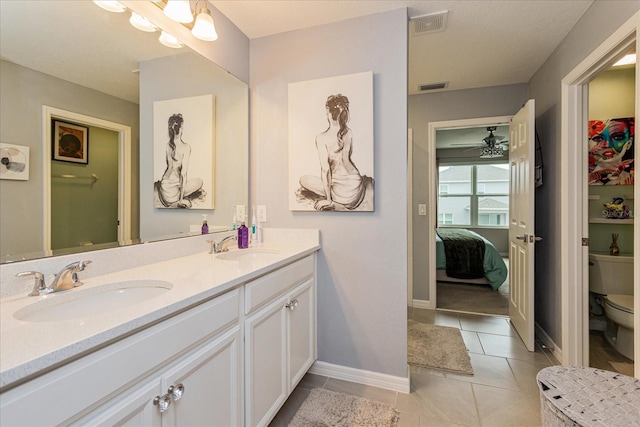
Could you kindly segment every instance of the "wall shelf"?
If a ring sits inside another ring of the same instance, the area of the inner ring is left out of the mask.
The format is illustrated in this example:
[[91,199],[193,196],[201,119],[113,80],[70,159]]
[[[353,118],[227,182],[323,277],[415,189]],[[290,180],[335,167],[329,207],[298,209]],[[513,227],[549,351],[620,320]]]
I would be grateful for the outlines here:
[[634,224],[634,220],[633,218],[627,219],[619,219],[599,218],[589,218],[589,223],[598,224],[629,224],[633,225]]

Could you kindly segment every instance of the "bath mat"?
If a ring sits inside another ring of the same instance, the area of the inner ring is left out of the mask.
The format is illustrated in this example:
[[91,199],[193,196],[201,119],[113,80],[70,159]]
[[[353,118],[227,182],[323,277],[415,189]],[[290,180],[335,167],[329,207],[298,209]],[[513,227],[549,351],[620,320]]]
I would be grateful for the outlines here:
[[468,352],[459,329],[455,328],[421,323],[409,320],[408,323],[408,363],[411,365],[444,370],[462,374],[473,375],[473,371]]
[[609,365],[611,365],[613,369],[619,373],[621,373],[628,376],[634,376],[634,364],[629,363],[625,362],[618,362],[608,361]]
[[309,395],[302,404],[290,422],[289,427],[396,427],[398,422],[398,411],[390,405],[351,395],[316,388],[310,391]]

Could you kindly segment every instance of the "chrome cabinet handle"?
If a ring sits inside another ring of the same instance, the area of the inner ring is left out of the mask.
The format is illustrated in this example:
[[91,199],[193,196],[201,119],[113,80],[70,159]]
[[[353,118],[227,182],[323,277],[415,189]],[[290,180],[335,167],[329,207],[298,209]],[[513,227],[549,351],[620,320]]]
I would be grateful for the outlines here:
[[297,308],[298,304],[298,300],[296,298],[285,305],[285,309],[286,308],[292,311],[293,311]]
[[162,396],[156,396],[153,401],[153,404],[157,406],[160,413],[162,413],[166,411],[169,407],[171,403],[171,396],[168,394],[166,394]]
[[526,241],[528,236],[526,234],[524,235],[517,235],[514,237],[518,240],[522,240]]
[[174,386],[173,385],[169,387],[168,392],[172,397],[174,401],[177,401],[182,398],[185,390],[184,385],[180,383]]

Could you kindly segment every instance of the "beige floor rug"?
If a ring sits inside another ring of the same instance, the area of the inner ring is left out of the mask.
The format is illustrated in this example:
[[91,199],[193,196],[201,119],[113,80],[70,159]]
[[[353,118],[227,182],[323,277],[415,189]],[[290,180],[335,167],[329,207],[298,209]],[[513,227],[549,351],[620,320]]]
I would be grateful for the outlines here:
[[473,371],[467,349],[459,329],[455,328],[435,325],[425,324],[409,320],[408,323],[408,363],[411,365],[444,370],[462,374],[473,375]]
[[612,366],[614,370],[625,375],[634,377],[634,364],[629,363],[625,362],[619,362],[609,361],[608,363]]
[[398,422],[398,411],[390,405],[347,394],[316,388],[311,391],[290,422],[289,427],[396,427]]

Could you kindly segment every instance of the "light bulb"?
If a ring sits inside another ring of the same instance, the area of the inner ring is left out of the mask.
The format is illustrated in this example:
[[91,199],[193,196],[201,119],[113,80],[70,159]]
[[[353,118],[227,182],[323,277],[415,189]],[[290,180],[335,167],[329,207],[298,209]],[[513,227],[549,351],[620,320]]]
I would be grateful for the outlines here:
[[202,8],[196,17],[195,24],[192,30],[192,34],[197,38],[204,41],[214,41],[218,39],[218,35],[216,31],[213,19],[208,9],[206,8]]
[[172,35],[164,31],[162,31],[160,36],[159,39],[160,43],[168,47],[173,48],[181,48],[185,45],[182,43],[176,38]]
[[190,4],[188,0],[168,0],[166,5],[164,9],[164,14],[171,19],[178,22],[183,23],[191,23],[194,19],[191,11]]

